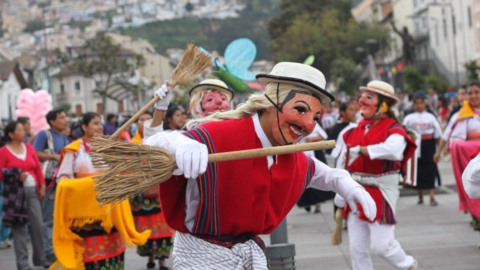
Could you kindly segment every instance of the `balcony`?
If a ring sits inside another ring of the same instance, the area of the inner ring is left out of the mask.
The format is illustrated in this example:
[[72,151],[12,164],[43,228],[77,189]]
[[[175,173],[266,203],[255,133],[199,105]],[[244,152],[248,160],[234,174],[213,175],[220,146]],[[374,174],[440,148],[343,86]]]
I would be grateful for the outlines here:
[[57,104],[63,103],[67,103],[69,97],[67,93],[58,93],[55,95],[56,101]]

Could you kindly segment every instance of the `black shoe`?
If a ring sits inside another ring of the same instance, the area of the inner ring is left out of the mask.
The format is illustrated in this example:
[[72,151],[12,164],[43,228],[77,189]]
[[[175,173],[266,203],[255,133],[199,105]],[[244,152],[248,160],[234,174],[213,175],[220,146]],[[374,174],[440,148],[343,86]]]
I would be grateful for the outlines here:
[[159,270],[169,270],[169,268],[164,266],[160,266]]
[[314,214],[321,213],[321,210],[317,209],[313,212],[316,213]]
[[156,265],[155,262],[148,262],[147,264],[147,268],[150,269],[154,269]]
[[309,206],[304,208],[306,209],[305,210],[308,212],[312,211],[311,210],[311,207]]
[[423,200],[419,200],[417,204],[420,205],[422,205],[424,203]]

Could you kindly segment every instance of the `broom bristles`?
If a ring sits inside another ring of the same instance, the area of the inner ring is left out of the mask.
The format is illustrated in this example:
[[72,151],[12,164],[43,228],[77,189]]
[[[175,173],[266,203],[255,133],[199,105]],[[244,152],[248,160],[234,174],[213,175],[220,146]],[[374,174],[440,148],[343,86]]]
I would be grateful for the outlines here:
[[174,87],[176,85],[182,85],[187,83],[194,77],[200,73],[204,70],[212,65],[211,57],[204,53],[200,51],[198,47],[192,44],[188,44],[185,52],[182,58],[177,66],[174,70],[172,74],[172,82],[170,82],[170,87]]
[[95,136],[92,142],[92,149],[93,155],[92,162],[95,168],[107,170],[105,174],[94,177],[95,185],[95,190],[98,191],[97,199],[102,206],[113,202],[117,202],[131,198],[145,191],[150,187],[160,183],[164,182],[170,178],[176,166],[173,156],[164,149],[145,145],[136,145],[128,142],[112,140],[110,137],[100,136]]
[[344,209],[342,208],[338,208],[335,214],[335,222],[336,222],[334,231],[331,238],[331,245],[339,245],[342,243],[343,225],[343,217]]

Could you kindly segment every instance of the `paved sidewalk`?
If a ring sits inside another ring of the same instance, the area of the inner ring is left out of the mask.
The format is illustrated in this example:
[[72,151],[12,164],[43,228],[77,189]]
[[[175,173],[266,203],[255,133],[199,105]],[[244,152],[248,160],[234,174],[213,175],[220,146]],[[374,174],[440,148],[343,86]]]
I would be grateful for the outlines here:
[[[419,269],[450,269],[457,270],[480,269],[480,250],[476,246],[479,241],[479,233],[472,230],[469,225],[470,217],[457,211],[458,201],[456,191],[451,187],[455,182],[450,167],[450,163],[442,163],[440,167],[443,184],[440,188],[441,194],[437,196],[438,206],[431,208],[428,204],[417,206],[417,196],[402,196],[398,204],[396,237],[408,253],[413,255],[419,261]],[[298,269],[351,269],[347,234],[344,232],[344,243],[338,247],[330,246],[331,233],[334,226],[332,203],[324,203],[321,214],[306,213],[303,209],[294,208],[288,217],[289,241],[296,244]],[[134,249],[128,249],[126,256],[126,269],[140,270],[146,268],[146,260],[137,256]],[[12,249],[0,250],[0,270],[6,270],[15,269],[15,257]],[[374,255],[371,256],[376,270],[392,269],[388,264]],[[266,244],[270,243],[269,236],[263,236]],[[409,195],[408,191],[401,194]]]

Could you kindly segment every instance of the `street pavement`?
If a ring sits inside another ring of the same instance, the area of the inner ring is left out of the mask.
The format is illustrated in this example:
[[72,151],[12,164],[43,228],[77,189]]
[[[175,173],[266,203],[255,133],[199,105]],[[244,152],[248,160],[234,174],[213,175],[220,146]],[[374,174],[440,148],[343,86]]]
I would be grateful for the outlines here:
[[[426,203],[422,205],[417,205],[418,198],[413,192],[403,191],[398,204],[397,217],[396,237],[408,254],[413,255],[418,261],[420,269],[450,269],[457,270],[480,269],[480,251],[477,247],[479,240],[479,233],[472,230],[469,225],[470,217],[457,211],[458,207],[458,201],[455,189],[455,182],[451,168],[450,162],[441,162],[440,167],[442,178],[442,186],[437,189],[439,193],[436,198],[439,203],[437,207],[431,207],[428,203],[428,196],[423,197]],[[322,205],[322,212],[318,214],[308,213],[304,210],[295,207],[287,217],[289,243],[295,243],[297,269],[351,269],[350,256],[347,233],[343,234],[343,243],[339,246],[330,246],[330,238],[334,227],[333,214],[333,204],[329,202]],[[126,253],[126,269],[141,270],[146,268],[146,260],[136,255],[135,249],[128,249]],[[0,250],[0,270],[16,269],[13,248],[5,250]],[[383,260],[371,254],[375,269],[394,269]],[[266,244],[270,243],[270,236],[262,236]]]

